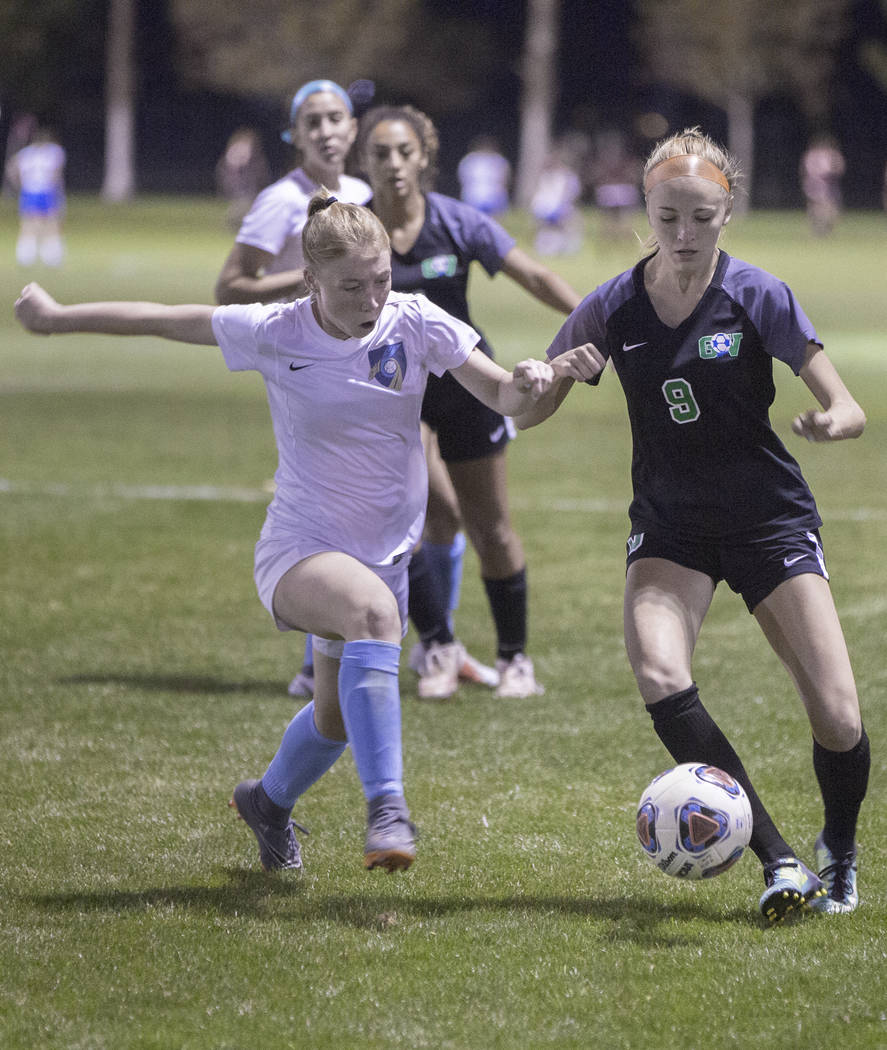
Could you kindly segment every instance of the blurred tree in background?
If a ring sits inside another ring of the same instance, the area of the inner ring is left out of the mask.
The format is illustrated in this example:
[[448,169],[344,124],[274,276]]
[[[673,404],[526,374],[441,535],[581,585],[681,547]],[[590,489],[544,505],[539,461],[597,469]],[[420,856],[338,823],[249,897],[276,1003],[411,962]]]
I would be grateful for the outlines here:
[[56,128],[69,151],[69,184],[123,200],[135,189],[137,163],[142,188],[202,193],[211,187],[214,163],[233,127],[247,122],[261,128],[275,167],[289,162],[276,135],[285,120],[287,100],[300,82],[327,75],[345,84],[362,77],[375,80],[379,102],[414,102],[440,124],[445,153],[442,180],[474,134],[494,133],[517,163],[518,200],[525,199],[553,134],[576,129],[589,137],[608,125],[630,136],[640,117],[649,114],[673,129],[680,123],[701,123],[728,139],[760,200],[783,205],[796,199],[797,157],[813,131],[835,130],[860,161],[847,176],[859,201],[874,202],[887,152],[887,0],[625,0],[621,5],[581,0],[341,0],[27,0],[0,0],[0,149],[17,114],[33,114]]
[[507,59],[498,55],[490,25],[482,20],[447,17],[448,5],[425,5],[412,0],[255,0],[215,0],[210,10],[205,0],[170,0],[170,15],[176,31],[179,64],[186,81],[235,94],[285,97],[303,82],[323,75],[344,84],[363,77],[382,83],[392,98],[407,97],[438,110],[459,110],[471,102],[488,79]]
[[827,122],[837,49],[850,30],[849,12],[855,0],[702,0],[636,0],[637,13],[636,38],[649,76],[682,89],[723,109],[727,116],[729,149],[741,160],[747,189],[751,195],[755,163],[754,148],[755,104],[779,91],[790,95],[815,130]]

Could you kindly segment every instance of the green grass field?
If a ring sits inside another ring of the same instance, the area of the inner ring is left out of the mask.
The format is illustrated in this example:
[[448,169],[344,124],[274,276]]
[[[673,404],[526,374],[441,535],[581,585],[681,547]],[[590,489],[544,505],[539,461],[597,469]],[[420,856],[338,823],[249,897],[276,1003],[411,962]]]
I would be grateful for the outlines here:
[[[801,383],[780,367],[774,423],[800,461],[820,502],[833,585],[854,663],[875,759],[860,829],[862,905],[856,914],[765,929],[756,910],[761,871],[751,853],[726,876],[703,885],[668,880],[643,860],[634,833],[635,804],[646,782],[669,763],[637,696],[621,641],[621,595],[630,452],[622,395],[614,378],[574,393],[552,422],[520,436],[508,454],[514,514],[532,572],[531,649],[547,691],[541,700],[497,702],[485,690],[466,688],[447,704],[419,704],[410,672],[402,678],[407,795],[421,832],[419,861],[402,877],[362,871],[364,807],[350,754],[302,799],[295,817],[311,828],[301,877],[268,877],[259,867],[253,839],[225,805],[236,781],[262,772],[294,710],[284,686],[299,663],[301,636],[277,634],[255,595],[250,567],[275,459],[264,394],[257,376],[229,376],[217,352],[147,340],[28,337],[12,321],[12,301],[25,279],[39,279],[61,300],[123,298],[208,302],[229,242],[217,201],[167,199],[114,208],[76,197],[69,204],[67,265],[59,272],[15,268],[15,206],[0,206],[0,662],[3,816],[0,834],[0,1047],[17,1048],[445,1048],[455,1050],[551,1048],[882,1048],[887,1046],[887,729],[884,637],[887,624],[887,371],[884,354],[887,218],[850,214],[830,240],[813,239],[799,214],[756,214],[734,221],[724,246],[780,275],[795,289],[870,422],[860,442],[808,446],[788,432],[792,414],[813,402]],[[779,824],[807,861],[821,820],[807,723],[792,687],[738,597],[718,594],[700,641],[695,670],[705,702],[730,734]],[[508,284],[477,274],[472,285],[477,315],[504,363],[544,351],[560,320]],[[585,252],[553,264],[584,291],[634,262],[636,244],[598,244],[592,215]],[[493,657],[493,633],[473,558],[469,557],[457,628],[479,657]],[[529,246],[528,221],[514,214],[506,223]]]

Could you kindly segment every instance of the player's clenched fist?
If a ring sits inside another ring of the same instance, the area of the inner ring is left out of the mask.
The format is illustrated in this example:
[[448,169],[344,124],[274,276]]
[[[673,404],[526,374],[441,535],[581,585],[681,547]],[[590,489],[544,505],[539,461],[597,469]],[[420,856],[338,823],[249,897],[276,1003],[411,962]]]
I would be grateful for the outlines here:
[[529,392],[533,400],[537,400],[550,388],[554,375],[553,367],[546,362],[535,359],[527,359],[515,365],[513,372],[515,383],[522,392]]
[[15,315],[19,322],[29,331],[41,334],[49,334],[55,330],[53,326],[53,319],[58,310],[59,305],[39,284],[32,282],[25,286],[15,303]]
[[571,349],[555,358],[552,364],[555,376],[559,378],[570,378],[581,382],[596,378],[604,368],[606,363],[602,353],[591,343],[586,343]]

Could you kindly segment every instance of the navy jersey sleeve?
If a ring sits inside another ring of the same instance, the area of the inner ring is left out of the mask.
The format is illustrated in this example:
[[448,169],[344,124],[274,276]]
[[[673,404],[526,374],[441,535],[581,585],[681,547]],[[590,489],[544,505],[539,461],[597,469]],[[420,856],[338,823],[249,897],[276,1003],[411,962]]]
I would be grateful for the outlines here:
[[516,243],[515,239],[496,221],[472,206],[440,194],[429,193],[428,197],[444,220],[459,248],[466,256],[479,262],[491,277],[499,272],[504,258]]
[[722,289],[743,308],[760,336],[763,348],[767,354],[787,364],[797,376],[804,363],[808,342],[823,346],[813,325],[804,312],[790,288],[786,284],[767,272],[732,257],[723,278]]
[[[549,361],[577,345],[592,343],[607,361],[611,356],[612,348],[608,337],[610,321],[616,312],[633,294],[633,271],[629,270],[604,283],[588,295],[573,311],[564,323],[547,351]],[[591,382],[594,386],[600,377]]]

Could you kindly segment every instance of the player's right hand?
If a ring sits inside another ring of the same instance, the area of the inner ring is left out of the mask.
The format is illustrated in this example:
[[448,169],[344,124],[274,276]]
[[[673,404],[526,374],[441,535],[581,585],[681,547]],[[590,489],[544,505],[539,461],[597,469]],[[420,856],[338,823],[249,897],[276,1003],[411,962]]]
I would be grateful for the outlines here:
[[39,284],[32,282],[24,287],[15,303],[15,315],[18,320],[27,330],[39,334],[49,334],[54,330],[52,322],[54,314],[58,311],[59,305]]
[[556,377],[563,378],[569,378],[581,382],[595,379],[603,370],[606,363],[605,359],[598,349],[591,343],[586,343],[571,349],[553,359],[551,363]]

